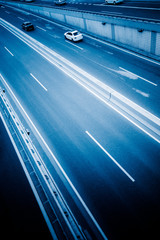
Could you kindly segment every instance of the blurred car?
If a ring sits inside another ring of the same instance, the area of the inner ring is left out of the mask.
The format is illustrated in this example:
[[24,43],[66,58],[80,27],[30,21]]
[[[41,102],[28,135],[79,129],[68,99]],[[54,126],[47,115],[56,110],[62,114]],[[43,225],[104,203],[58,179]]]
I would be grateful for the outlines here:
[[55,1],[55,4],[58,5],[65,5],[66,3],[66,1],[64,0],[59,0]]
[[27,31],[35,30],[34,29],[34,25],[30,22],[24,22],[22,25],[22,29],[26,30]]
[[122,0],[105,0],[105,3],[108,4],[112,4],[117,5],[115,4],[121,3],[124,1]]
[[83,35],[79,32],[76,30],[74,31],[69,31],[64,34],[65,38],[67,39],[75,42],[80,41],[83,39]]

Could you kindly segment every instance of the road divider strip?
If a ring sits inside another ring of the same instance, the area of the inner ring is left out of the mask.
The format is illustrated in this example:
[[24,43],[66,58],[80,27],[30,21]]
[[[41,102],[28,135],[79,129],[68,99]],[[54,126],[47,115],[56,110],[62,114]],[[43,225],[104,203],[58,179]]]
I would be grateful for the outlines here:
[[58,68],[90,92],[100,100],[120,114],[140,129],[149,136],[151,137],[159,143],[160,143],[160,118],[159,118],[145,109],[140,106],[124,96],[107,85],[90,74],[74,64],[62,56],[41,43],[28,35],[14,26],[8,22],[1,18],[0,19],[0,24],[9,31],[29,46],[46,59],[52,64]]

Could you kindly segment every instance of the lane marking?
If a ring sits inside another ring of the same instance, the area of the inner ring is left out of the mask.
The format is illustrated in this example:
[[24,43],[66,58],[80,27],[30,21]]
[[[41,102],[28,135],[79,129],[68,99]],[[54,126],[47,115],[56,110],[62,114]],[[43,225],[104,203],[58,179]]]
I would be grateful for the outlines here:
[[144,92],[138,89],[134,88],[132,88],[133,90],[140,94],[144,97],[149,98],[150,94]]
[[88,136],[100,147],[107,156],[109,156],[112,161],[122,170],[129,179],[133,182],[135,182],[135,180],[122,166],[108,153],[96,139],[87,131],[85,131]]
[[75,47],[80,48],[78,49],[82,50],[84,49],[80,47],[69,41],[65,40],[65,42],[70,44]]
[[101,11],[102,13],[111,14],[111,15],[113,14],[116,15],[114,14],[118,15],[122,15],[124,13],[116,12],[105,11]]
[[24,18],[18,17],[16,18],[20,18],[19,19],[24,21]]
[[10,50],[6,47],[4,47],[8,52],[11,56],[14,56],[11,51],[8,51]]
[[[160,8],[156,8],[155,6],[155,8],[151,7],[145,7],[141,6],[143,7],[139,6],[132,6],[126,5],[128,6],[124,5],[117,5],[119,6],[114,6],[115,9],[115,7],[120,8],[126,8],[135,9],[150,10],[157,10],[155,11],[160,10]],[[105,3],[99,4],[95,4],[97,3],[93,4],[93,5],[98,6],[109,7],[113,7],[113,5],[106,5]]]
[[155,86],[159,86],[158,85],[140,76],[125,69],[121,67],[119,67],[120,69],[133,75],[133,76],[137,76],[136,77],[141,79]]
[[104,239],[104,240],[108,240],[103,231],[96,220],[91,212],[82,198],[77,190],[74,186],[70,179],[64,170],[56,157],[51,150],[42,136],[35,125],[32,121],[28,114],[27,113],[24,109],[19,101],[6,81],[0,72],[0,76],[3,82],[8,89],[11,94],[14,98],[17,103],[24,114],[33,127],[35,131],[48,151],[51,155],[55,162],[66,179],[70,186],[73,191],[77,197],[88,214],[89,216],[92,220],[98,230]]
[[41,30],[45,31],[46,33],[46,30],[38,26],[35,26]]
[[48,91],[40,81],[31,73],[30,74],[39,84],[45,91]]
[[103,50],[105,51],[103,52],[106,52],[108,54],[113,55],[113,52]]
[[101,39],[99,39],[93,36],[89,35],[85,33],[83,33],[83,35],[95,41],[105,45],[116,49],[122,52],[124,52],[128,54],[132,55],[136,57],[152,63],[160,66],[160,62],[159,62],[155,60],[153,60],[149,58],[138,54],[139,53],[133,52],[131,51],[123,48],[119,46],[117,46],[111,43],[105,41]]

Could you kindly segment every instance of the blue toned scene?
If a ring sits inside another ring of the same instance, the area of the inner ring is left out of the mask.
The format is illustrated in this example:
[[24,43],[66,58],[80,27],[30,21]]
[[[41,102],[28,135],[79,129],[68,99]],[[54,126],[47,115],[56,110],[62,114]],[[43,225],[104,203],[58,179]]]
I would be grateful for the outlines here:
[[3,239],[30,240],[134,240],[159,239],[160,193],[160,0],[0,0],[0,201],[1,235]]

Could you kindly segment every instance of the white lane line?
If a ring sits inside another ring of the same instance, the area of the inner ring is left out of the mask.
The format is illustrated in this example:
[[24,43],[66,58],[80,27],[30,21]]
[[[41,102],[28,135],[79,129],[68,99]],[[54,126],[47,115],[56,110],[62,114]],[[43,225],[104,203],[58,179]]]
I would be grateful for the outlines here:
[[113,52],[103,50],[105,51],[103,52],[106,52],[108,54],[113,55]]
[[103,150],[106,154],[107,155],[108,155],[113,162],[121,169],[132,182],[136,182],[135,181],[131,175],[116,161],[102,146],[101,145],[88,131],[85,131],[88,136]]
[[8,51],[10,50],[6,47],[4,47],[8,52],[8,54],[9,52],[11,56],[14,56],[11,51]]
[[105,11],[101,11],[101,13],[111,14],[118,15],[122,15],[124,13],[116,12]]
[[35,26],[41,30],[45,31],[46,33],[46,30],[38,26]]
[[39,84],[45,91],[48,91],[38,79],[31,73],[30,74]]
[[133,76],[137,76],[136,77],[141,79],[155,86],[159,86],[158,85],[142,77],[127,70],[121,67],[119,67],[120,69],[133,75]]
[[16,18],[20,18],[19,19],[24,21],[24,18],[18,17]]
[[56,157],[51,150],[42,136],[33,122],[21,104],[17,98],[8,84],[0,72],[0,77],[1,77],[3,82],[9,91],[12,96],[13,96],[14,100],[19,106],[22,111],[22,115],[23,113],[27,119],[28,119],[30,123],[33,127],[36,132],[44,145],[53,158],[55,162],[68,182],[70,186],[75,193],[77,197],[90,217],[97,228],[101,234],[104,240],[107,240],[107,238],[98,223],[89,209],[82,198],[77,190],[74,186],[70,179],[64,170]]
[[80,48],[78,49],[82,50],[84,49],[66,40],[65,41],[65,42],[70,44],[74,46],[75,47]]

